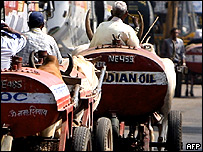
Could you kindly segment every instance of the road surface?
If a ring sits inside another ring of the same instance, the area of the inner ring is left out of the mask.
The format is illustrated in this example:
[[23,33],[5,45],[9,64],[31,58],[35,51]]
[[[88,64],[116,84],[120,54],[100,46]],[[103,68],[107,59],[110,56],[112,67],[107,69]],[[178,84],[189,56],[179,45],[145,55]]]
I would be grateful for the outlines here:
[[200,143],[201,145],[201,147],[197,150],[195,151],[202,151],[202,86],[200,85],[194,85],[194,97],[185,97],[185,84],[183,84],[181,93],[182,97],[180,98],[174,98],[172,106],[172,110],[178,110],[182,112],[183,119],[182,122],[182,130],[183,146],[183,150],[186,151],[186,144],[191,143]]
[[[202,151],[202,86],[200,85],[194,85],[194,97],[185,97],[185,90],[186,86],[184,83],[182,86],[181,94],[181,98],[176,98],[176,96],[173,100],[172,106],[172,110],[177,110],[182,112],[182,137],[183,147],[183,151],[187,151],[186,148],[186,144],[193,143],[201,144],[201,147],[196,150],[187,150],[190,151]],[[156,127],[154,127],[155,138],[156,142],[158,137],[158,131],[157,133],[158,128]],[[129,130],[128,126],[126,126],[125,131],[125,137],[126,137],[129,131],[128,128]],[[155,151],[157,151],[157,148],[154,148]]]

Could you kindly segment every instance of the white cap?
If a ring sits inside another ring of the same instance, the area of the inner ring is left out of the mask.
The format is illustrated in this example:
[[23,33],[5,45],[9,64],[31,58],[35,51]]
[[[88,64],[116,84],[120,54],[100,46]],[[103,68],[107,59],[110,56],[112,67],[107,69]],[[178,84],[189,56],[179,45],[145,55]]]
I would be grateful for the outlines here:
[[127,6],[125,2],[121,1],[116,1],[113,6],[113,11],[114,9],[118,9],[118,8],[123,11],[126,12],[127,10]]

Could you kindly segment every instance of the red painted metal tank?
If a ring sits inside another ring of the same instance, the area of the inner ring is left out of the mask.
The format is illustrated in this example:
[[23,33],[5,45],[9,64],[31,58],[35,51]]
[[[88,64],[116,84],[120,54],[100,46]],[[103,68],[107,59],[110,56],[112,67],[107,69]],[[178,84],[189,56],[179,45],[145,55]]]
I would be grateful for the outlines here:
[[193,72],[201,74],[202,72],[202,44],[196,44],[189,46],[186,50],[186,64],[189,70]]
[[1,125],[5,124],[11,128],[11,135],[17,138],[18,137],[33,135],[38,132],[43,130],[58,120],[59,115],[59,111],[63,111],[65,106],[70,105],[70,95],[69,91],[67,87],[63,81],[57,77],[47,72],[37,69],[21,67],[23,68],[21,70],[9,71],[9,70],[1,72]]
[[99,105],[97,111],[95,111],[95,115],[99,116],[108,116],[112,113],[116,113],[120,120],[124,120],[128,119],[135,120],[136,117],[147,115],[159,109],[163,106],[164,102],[164,98],[166,94],[168,86],[167,78],[165,72],[164,73],[165,68],[162,62],[158,56],[153,54],[146,50],[142,49],[134,49],[133,47],[121,46],[114,48],[110,45],[106,45],[88,49],[79,53],[87,58],[91,58],[99,56],[102,56],[101,60],[95,64],[98,69],[104,65],[108,66],[107,67],[108,77],[104,80],[102,88],[102,97]]

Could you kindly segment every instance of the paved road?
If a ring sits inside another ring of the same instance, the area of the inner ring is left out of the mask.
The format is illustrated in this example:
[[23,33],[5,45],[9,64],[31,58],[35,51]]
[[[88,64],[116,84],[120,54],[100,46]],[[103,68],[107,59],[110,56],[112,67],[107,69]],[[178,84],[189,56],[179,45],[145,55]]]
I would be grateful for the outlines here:
[[186,148],[186,144],[189,143],[200,143],[201,145],[201,147],[197,150],[195,151],[202,151],[202,86],[200,85],[194,85],[194,97],[185,97],[185,85],[182,85],[182,91],[181,93],[182,97],[180,98],[174,98],[172,106],[172,110],[178,110],[182,112],[183,118],[182,122],[183,142],[183,149],[185,152]]
[[[189,143],[200,143],[201,145],[201,147],[197,150],[191,150],[194,151],[202,151],[202,89],[201,85],[194,85],[194,97],[185,97],[185,89],[186,87],[184,83],[182,86],[182,91],[181,93],[182,97],[180,98],[174,98],[173,101],[172,106],[172,110],[177,110],[182,112],[182,135],[183,147],[183,151],[187,151],[186,148],[186,144]],[[158,134],[157,130],[159,129],[156,127],[154,127],[156,142],[157,140]],[[125,136],[127,136],[128,131],[129,131],[127,126],[125,129]],[[153,150],[157,151],[157,147]]]
[[[172,106],[172,110],[177,110],[182,112],[182,135],[183,147],[183,151],[187,151],[186,148],[186,144],[191,143],[200,143],[201,145],[201,147],[197,150],[191,150],[194,151],[202,151],[202,89],[201,85],[194,85],[194,97],[186,97],[185,94],[185,90],[186,86],[184,83],[182,86],[181,94],[181,98],[174,98],[173,101]],[[158,136],[157,129],[155,126],[155,134],[156,138]]]

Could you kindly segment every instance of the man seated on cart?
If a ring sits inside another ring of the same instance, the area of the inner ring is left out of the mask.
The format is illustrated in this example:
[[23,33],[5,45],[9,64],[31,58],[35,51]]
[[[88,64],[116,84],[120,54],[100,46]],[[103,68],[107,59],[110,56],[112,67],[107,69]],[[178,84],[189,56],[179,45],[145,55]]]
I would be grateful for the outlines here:
[[27,64],[29,61],[29,56],[32,51],[34,51],[36,52],[40,50],[46,50],[49,55],[53,55],[57,57],[59,64],[63,63],[62,62],[62,57],[56,42],[54,38],[52,36],[48,35],[42,31],[42,30],[44,26],[44,18],[42,13],[40,12],[32,12],[29,17],[29,21],[28,24],[30,30],[27,32],[23,33],[27,38],[27,43],[24,49],[17,54],[18,56],[23,57],[23,64]]
[[11,64],[11,57],[15,55],[25,47],[26,43],[26,37],[21,33],[8,26],[4,21],[1,21],[1,70],[8,69],[10,68]]
[[114,34],[118,39],[118,35],[120,35],[119,39],[121,40],[122,45],[136,46],[134,47],[139,48],[140,48],[139,42],[140,43],[136,33],[139,31],[139,27],[135,28],[137,30],[135,33],[135,31],[131,26],[126,24],[123,22],[128,15],[127,6],[125,2],[121,1],[116,1],[113,6],[112,11],[111,9],[112,18],[110,21],[102,22],[99,26],[94,34],[89,47],[93,47],[104,44],[111,44],[113,39],[112,34]]

